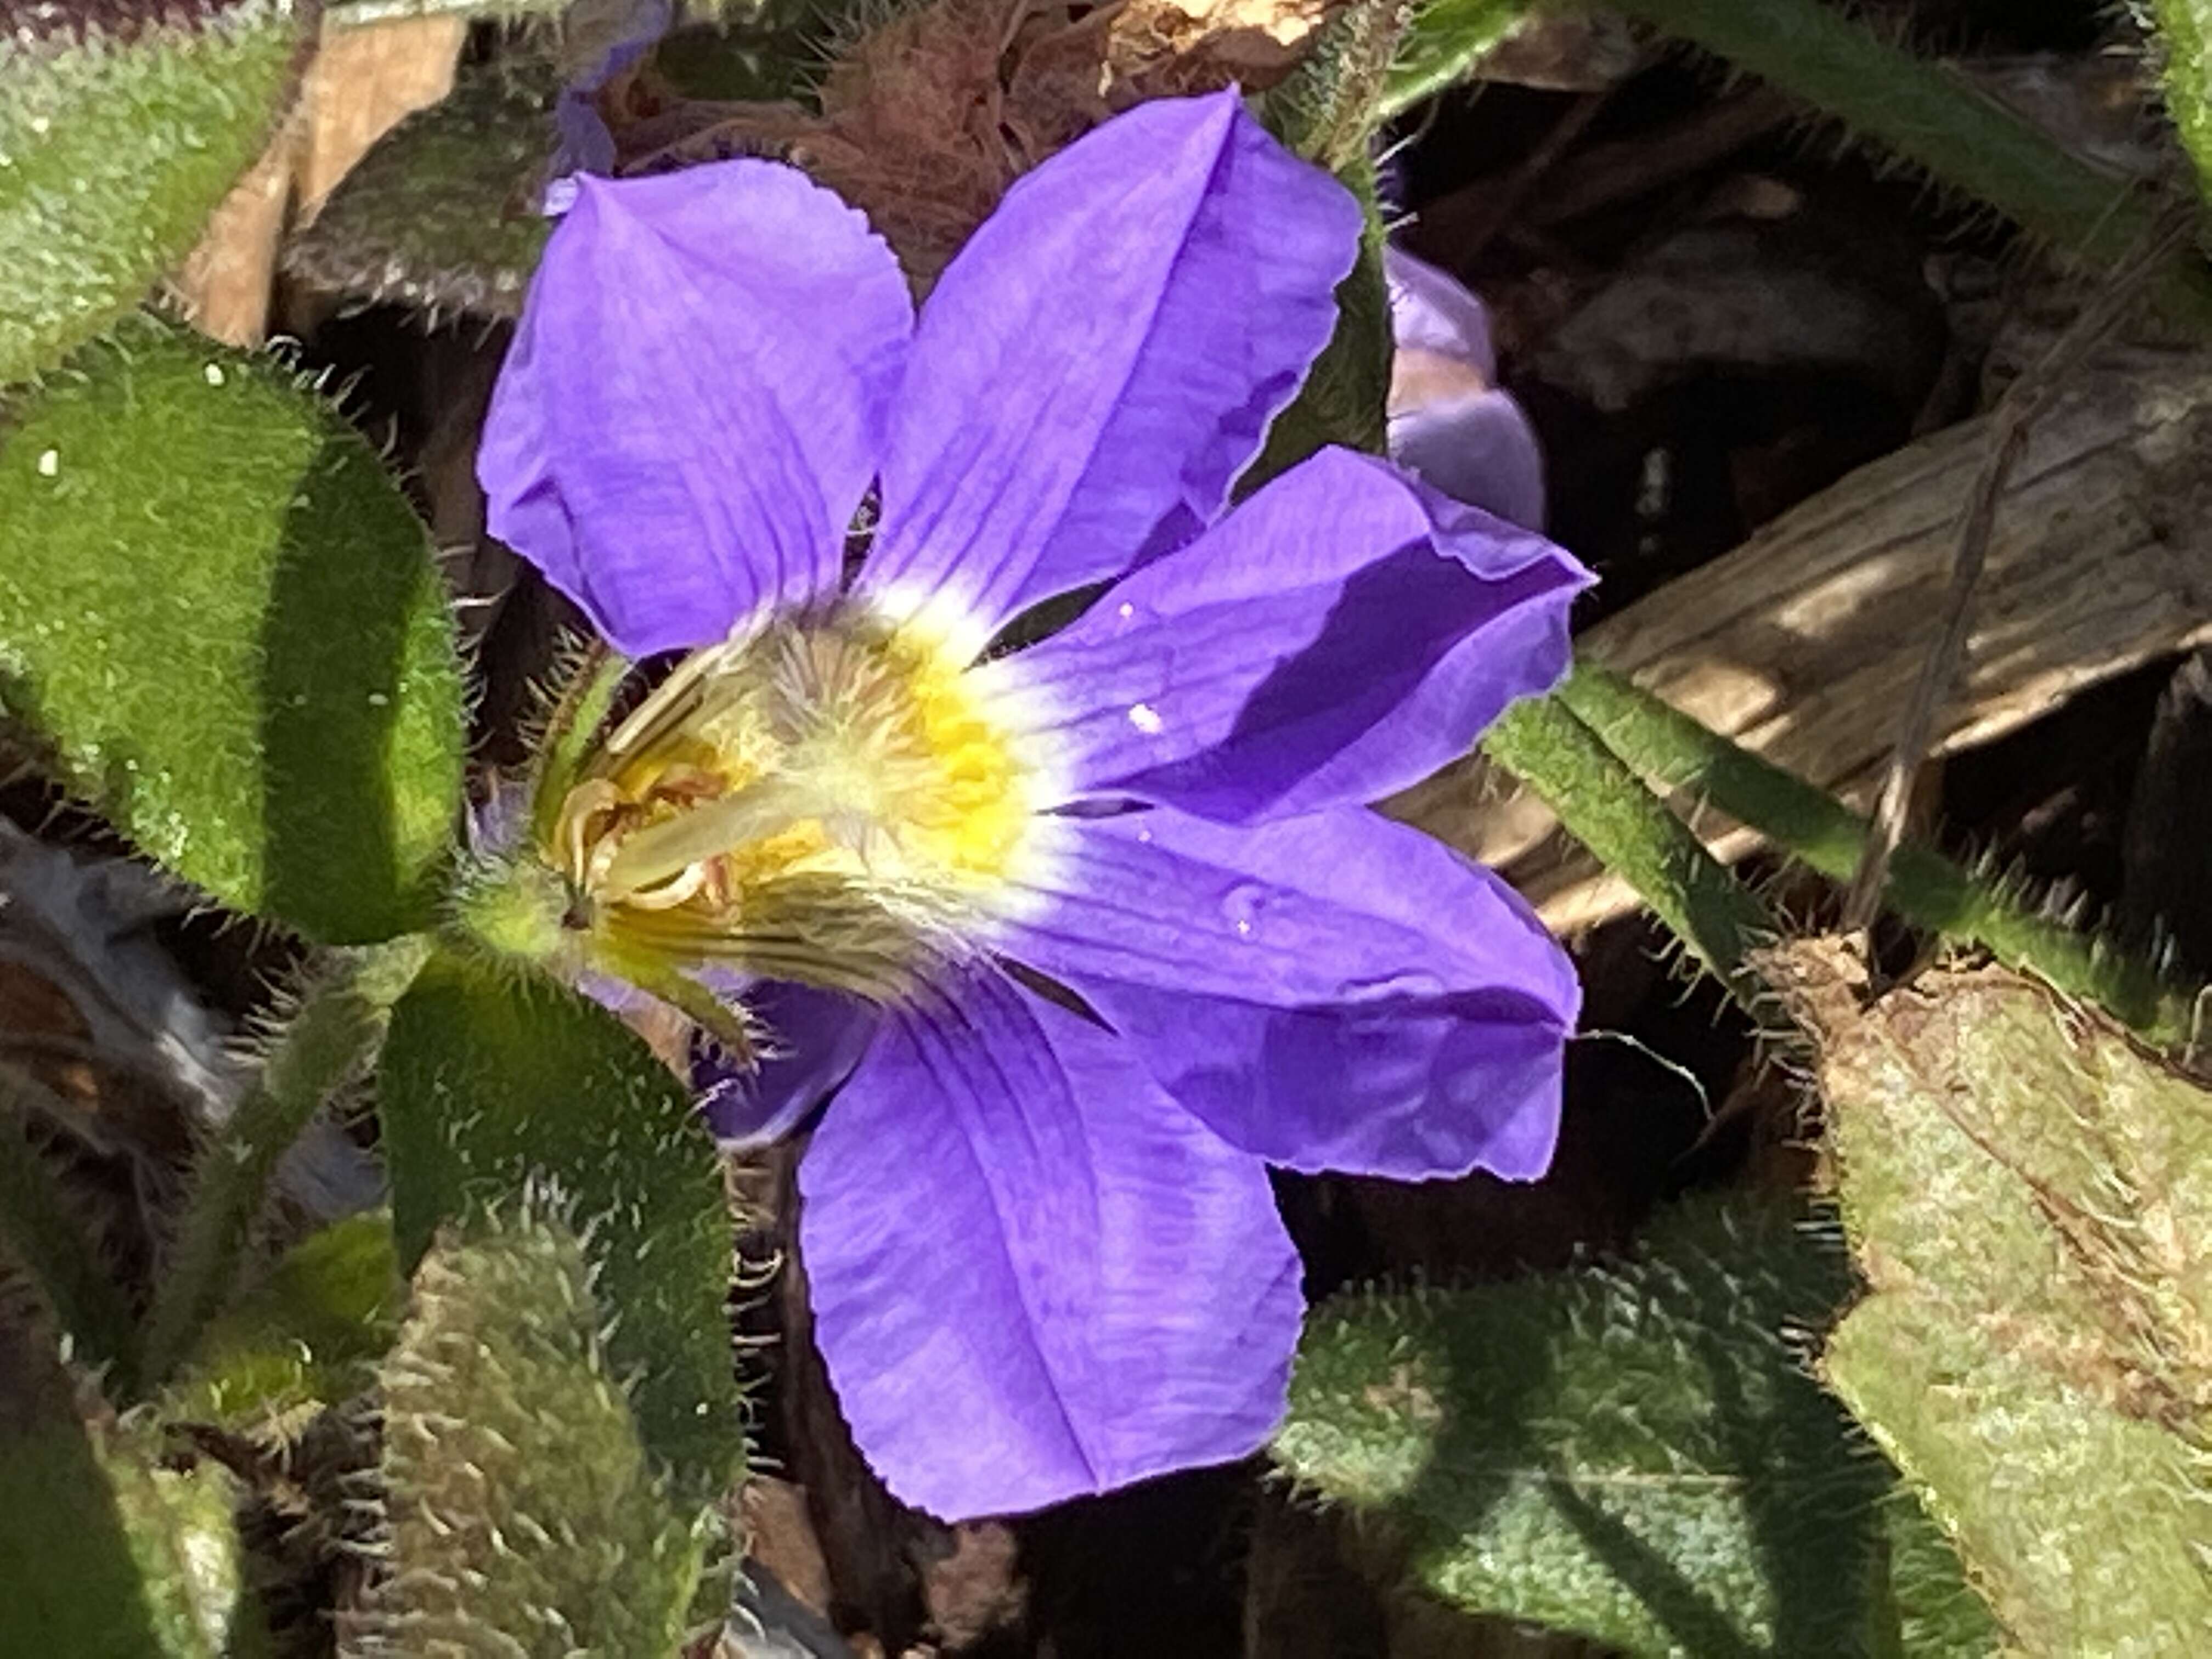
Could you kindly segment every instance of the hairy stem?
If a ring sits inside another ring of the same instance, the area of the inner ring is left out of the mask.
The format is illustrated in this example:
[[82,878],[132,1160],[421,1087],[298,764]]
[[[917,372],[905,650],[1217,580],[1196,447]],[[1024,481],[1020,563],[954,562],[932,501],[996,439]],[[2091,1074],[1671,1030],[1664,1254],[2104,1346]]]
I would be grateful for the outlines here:
[[1380,119],[1393,118],[1413,104],[1455,85],[1477,62],[1516,33],[1534,9],[1534,0],[1432,0],[1418,11],[1391,66],[1376,112]]
[[[1628,766],[1668,787],[1695,791],[1718,810],[1753,829],[1822,875],[1848,882],[1860,865],[1869,828],[1866,821],[1825,792],[1756,756],[1615,673],[1585,663],[1578,666],[1555,696]],[[2153,1042],[2179,1047],[2192,1040],[2196,1000],[2163,981],[2149,964],[2039,913],[1929,848],[1909,842],[1900,845],[1890,865],[1884,895],[1888,908],[1917,927],[1981,945],[2009,967],[2032,974],[2065,994],[2098,1004]]]
[[146,1342],[147,1382],[158,1384],[188,1355],[209,1319],[225,1305],[279,1160],[334,1091],[362,1073],[376,1051],[395,1004],[429,953],[428,941],[413,937],[341,956],[327,976],[310,986],[267,1055],[261,1076],[229,1121],[203,1149],[179,1232],[158,1285]]
[[1775,940],[1779,930],[1765,902],[1727,869],[1582,719],[1555,696],[1522,700],[1495,722],[1484,739],[1485,752],[1543,799],[1569,830],[1612,871],[1625,879],[1695,956],[1718,975],[1747,1011],[1764,1015],[1770,1001],[1747,962],[1750,952]]

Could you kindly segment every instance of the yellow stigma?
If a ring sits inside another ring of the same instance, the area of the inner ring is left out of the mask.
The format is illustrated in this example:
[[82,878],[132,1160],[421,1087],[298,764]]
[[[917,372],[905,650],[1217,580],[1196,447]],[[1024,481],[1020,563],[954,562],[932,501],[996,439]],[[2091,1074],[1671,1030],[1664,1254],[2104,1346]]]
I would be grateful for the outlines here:
[[896,626],[855,609],[777,622],[760,632],[693,653],[589,756],[556,814],[544,854],[582,897],[588,924],[615,954],[726,965],[884,998],[900,995],[931,950],[953,939],[1019,860],[1038,799],[1036,780],[951,643],[912,624]]

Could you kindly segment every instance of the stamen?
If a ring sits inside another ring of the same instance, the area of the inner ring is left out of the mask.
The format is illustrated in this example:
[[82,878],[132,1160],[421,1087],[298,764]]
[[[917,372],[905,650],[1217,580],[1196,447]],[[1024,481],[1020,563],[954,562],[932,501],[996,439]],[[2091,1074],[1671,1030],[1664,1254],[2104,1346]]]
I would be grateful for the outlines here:
[[773,779],[694,806],[665,822],[637,830],[624,838],[597,882],[600,896],[610,902],[623,902],[693,867],[792,826],[804,815],[791,787]]
[[933,637],[902,631],[872,614],[849,610],[791,617],[687,657],[587,761],[560,811],[545,850],[589,905],[590,926],[612,951],[689,968],[711,963],[894,1001],[911,995],[931,958],[960,950],[982,894],[1008,881],[1031,817],[1034,782],[957,661]]

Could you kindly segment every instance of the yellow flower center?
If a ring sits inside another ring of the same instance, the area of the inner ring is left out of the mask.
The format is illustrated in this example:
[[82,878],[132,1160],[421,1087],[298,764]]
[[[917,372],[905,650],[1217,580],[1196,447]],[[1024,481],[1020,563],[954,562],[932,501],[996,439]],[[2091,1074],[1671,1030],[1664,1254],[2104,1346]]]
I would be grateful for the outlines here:
[[773,624],[754,635],[692,653],[592,755],[558,811],[544,854],[582,898],[589,925],[617,950],[733,967],[882,997],[898,995],[933,945],[953,935],[1018,864],[1038,799],[1036,775],[977,690],[965,653],[917,624],[895,625],[850,607]]

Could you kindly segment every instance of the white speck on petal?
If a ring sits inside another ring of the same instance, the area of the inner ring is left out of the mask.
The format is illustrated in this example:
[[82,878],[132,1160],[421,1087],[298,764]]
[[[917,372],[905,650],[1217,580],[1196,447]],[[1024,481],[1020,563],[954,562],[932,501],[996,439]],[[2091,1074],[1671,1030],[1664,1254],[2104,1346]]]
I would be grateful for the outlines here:
[[1133,605],[1128,602],[1122,602],[1118,607],[1117,614],[1120,618],[1127,620],[1133,617]]
[[1253,929],[1251,921],[1245,919],[1237,919],[1234,924],[1235,930],[1241,938],[1249,936]]
[[47,448],[37,458],[36,469],[40,477],[51,478],[58,475],[59,457],[58,449]]
[[1147,703],[1139,702],[1129,707],[1127,716],[1131,725],[1147,736],[1157,735],[1163,730],[1164,721],[1158,711]]

